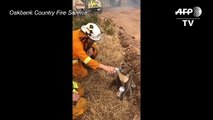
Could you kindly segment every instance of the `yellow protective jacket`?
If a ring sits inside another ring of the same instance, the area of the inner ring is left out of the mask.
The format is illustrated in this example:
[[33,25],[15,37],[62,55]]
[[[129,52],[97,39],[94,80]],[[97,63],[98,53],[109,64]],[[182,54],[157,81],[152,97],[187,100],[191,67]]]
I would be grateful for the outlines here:
[[72,40],[73,45],[72,49],[73,55],[73,59],[76,60],[78,59],[83,62],[87,65],[93,69],[96,69],[100,64],[89,56],[87,55],[86,51],[84,51],[85,44],[83,42],[82,44],[81,38],[86,37],[88,37],[79,29],[74,31],[73,32],[73,40],[72,38],[73,42]]

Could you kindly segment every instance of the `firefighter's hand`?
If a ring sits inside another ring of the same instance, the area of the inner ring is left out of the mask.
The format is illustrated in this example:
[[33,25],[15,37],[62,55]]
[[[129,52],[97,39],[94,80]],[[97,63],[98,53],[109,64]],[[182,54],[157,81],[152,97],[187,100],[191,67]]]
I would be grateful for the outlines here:
[[80,97],[80,95],[73,93],[73,99],[72,97],[73,100],[71,101],[78,101]]
[[116,72],[115,67],[103,65],[104,64],[100,64],[99,67],[111,74],[117,73]]

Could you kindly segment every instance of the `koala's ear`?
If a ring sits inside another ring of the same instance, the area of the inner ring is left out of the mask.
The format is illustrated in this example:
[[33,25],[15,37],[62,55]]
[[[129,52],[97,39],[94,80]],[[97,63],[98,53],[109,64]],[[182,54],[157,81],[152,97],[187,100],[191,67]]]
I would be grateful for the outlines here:
[[121,62],[120,66],[121,70],[125,68],[125,63],[123,62]]
[[126,63],[122,62],[120,64],[121,67],[125,66],[125,64]]
[[129,73],[133,73],[134,71],[135,70],[131,69],[130,68]]

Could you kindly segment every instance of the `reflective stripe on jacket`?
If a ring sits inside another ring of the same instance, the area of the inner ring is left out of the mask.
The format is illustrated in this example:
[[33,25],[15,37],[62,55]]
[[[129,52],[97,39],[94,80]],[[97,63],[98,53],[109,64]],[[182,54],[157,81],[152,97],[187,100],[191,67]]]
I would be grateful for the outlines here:
[[75,90],[79,88],[77,82],[73,81],[72,80],[73,87],[73,91],[71,92],[78,94],[77,90]]

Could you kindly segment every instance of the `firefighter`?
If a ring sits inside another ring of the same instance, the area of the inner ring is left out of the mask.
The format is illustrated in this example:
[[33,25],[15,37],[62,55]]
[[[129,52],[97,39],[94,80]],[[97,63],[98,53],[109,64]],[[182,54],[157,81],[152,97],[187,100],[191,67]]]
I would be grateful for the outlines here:
[[86,110],[87,106],[87,102],[85,98],[84,97],[84,90],[83,88],[78,82],[74,81],[72,82],[73,86],[72,101],[72,107],[73,105],[72,110],[72,115],[73,119],[72,117],[73,120],[78,118],[82,117],[84,113]]
[[88,23],[88,24],[81,26],[81,28],[77,30],[73,31],[73,42],[72,40],[73,46],[73,51],[72,49],[73,55],[72,61],[73,67],[73,76],[77,78],[83,78],[88,75],[88,71],[87,70],[83,65],[84,63],[87,67],[88,66],[93,69],[97,69],[98,68],[102,69],[111,74],[116,73],[115,69],[116,68],[111,66],[105,65],[94,60],[97,54],[97,51],[95,42],[101,40],[101,33],[100,29],[96,24],[92,23]]

